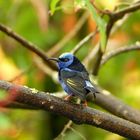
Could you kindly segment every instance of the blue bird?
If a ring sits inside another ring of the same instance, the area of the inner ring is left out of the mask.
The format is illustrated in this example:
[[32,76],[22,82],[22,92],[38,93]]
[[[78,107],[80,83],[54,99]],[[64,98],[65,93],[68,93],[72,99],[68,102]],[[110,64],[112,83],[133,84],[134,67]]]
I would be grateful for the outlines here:
[[95,85],[91,83],[90,78],[89,80],[89,75],[86,69],[83,64],[79,61],[79,59],[72,54],[70,53],[63,53],[63,54],[58,57],[60,58],[48,58],[48,60],[52,60],[57,62],[58,68],[58,73],[59,81],[62,87],[67,94],[68,92],[68,96],[66,96],[65,100],[67,100],[72,97],[70,96],[75,96],[81,99],[81,101],[83,101],[85,106],[87,105],[86,98],[88,93],[93,93],[95,99],[96,96],[94,95],[97,93],[99,93],[99,91]]

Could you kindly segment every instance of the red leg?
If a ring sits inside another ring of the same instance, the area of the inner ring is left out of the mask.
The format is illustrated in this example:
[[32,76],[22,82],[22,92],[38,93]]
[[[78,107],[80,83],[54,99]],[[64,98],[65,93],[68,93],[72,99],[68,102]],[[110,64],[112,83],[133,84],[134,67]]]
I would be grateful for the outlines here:
[[82,103],[84,107],[85,107],[89,106],[87,105],[87,101],[86,100]]
[[72,95],[67,95],[64,99],[64,100],[69,101],[71,99]]

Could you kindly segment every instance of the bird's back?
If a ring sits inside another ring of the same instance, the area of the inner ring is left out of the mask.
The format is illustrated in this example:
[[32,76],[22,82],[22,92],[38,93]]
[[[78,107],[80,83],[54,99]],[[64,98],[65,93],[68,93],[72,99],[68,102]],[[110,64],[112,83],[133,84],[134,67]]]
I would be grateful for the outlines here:
[[72,64],[68,66],[69,69],[81,72],[85,74],[85,77],[89,78],[88,77],[89,75],[84,65],[75,57],[74,56],[74,60]]

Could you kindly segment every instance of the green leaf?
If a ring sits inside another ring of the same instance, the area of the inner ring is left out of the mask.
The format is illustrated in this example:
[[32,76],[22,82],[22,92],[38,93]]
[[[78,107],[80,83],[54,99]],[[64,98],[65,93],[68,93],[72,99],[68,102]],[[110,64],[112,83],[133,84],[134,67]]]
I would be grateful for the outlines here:
[[10,129],[11,125],[11,124],[10,120],[8,116],[1,112],[0,115],[0,126],[1,132],[3,130]]
[[6,95],[5,91],[1,90],[0,91],[0,100],[1,100],[5,99],[7,95]]
[[84,0],[75,0],[74,3],[74,7],[77,9],[85,8],[86,4],[86,1]]
[[56,11],[62,8],[57,6],[57,5],[60,0],[51,0],[50,7],[51,14],[53,15],[55,12]]
[[107,39],[106,34],[106,21],[100,17],[100,16],[96,11],[96,10],[92,4],[91,4],[89,0],[84,0],[86,1],[86,5],[89,10],[91,13],[98,26],[101,38],[101,48],[102,52],[104,52],[106,45],[106,37]]

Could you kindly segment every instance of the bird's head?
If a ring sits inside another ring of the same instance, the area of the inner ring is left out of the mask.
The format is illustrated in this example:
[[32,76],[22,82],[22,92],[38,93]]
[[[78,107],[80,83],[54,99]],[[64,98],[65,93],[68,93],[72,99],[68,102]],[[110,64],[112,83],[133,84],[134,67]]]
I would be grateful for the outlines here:
[[57,62],[58,66],[59,69],[64,68],[66,68],[73,63],[74,59],[74,55],[70,53],[64,53],[60,55],[59,58],[50,58],[47,60],[52,60]]

